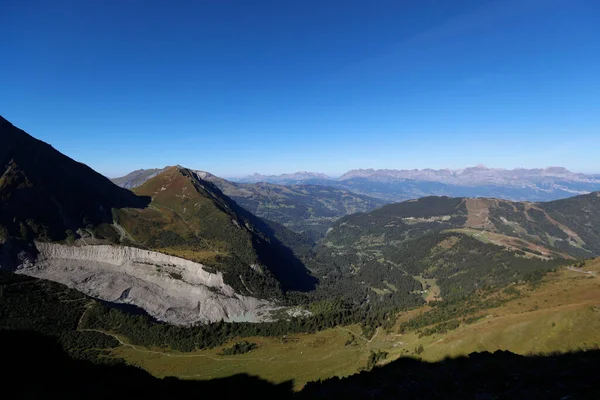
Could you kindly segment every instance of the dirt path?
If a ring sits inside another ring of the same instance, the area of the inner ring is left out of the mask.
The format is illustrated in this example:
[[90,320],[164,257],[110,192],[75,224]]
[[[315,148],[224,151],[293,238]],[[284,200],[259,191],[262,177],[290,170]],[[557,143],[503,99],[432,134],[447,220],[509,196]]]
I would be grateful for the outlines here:
[[338,329],[347,331],[355,336],[360,338],[364,340],[366,343],[367,344],[372,342],[374,338],[378,335],[379,331],[379,327],[377,328],[375,333],[371,339],[370,340],[361,335],[356,333],[349,329],[342,327],[338,327]]
[[88,311],[92,306],[94,303],[93,299],[92,301],[91,299],[85,306],[85,310],[80,317],[78,321],[76,330],[83,331],[83,329],[80,329],[81,323],[84,317]]
[[570,266],[566,268],[571,271],[585,274],[593,276],[597,276],[597,273],[592,271],[585,271],[580,268],[572,267]]
[[125,239],[127,239],[133,241],[131,237],[125,229],[120,225],[116,222],[113,222],[113,226],[118,232],[120,236],[120,240],[122,241]]

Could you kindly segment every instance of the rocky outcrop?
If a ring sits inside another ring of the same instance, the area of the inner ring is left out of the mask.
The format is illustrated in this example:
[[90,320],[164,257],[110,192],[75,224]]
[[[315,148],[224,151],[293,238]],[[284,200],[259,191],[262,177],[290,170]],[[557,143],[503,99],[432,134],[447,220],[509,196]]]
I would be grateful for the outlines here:
[[187,325],[220,321],[247,321],[256,322],[269,319],[270,302],[236,294],[232,287],[224,283],[221,272],[211,273],[205,270],[202,264],[156,252],[130,247],[105,245],[85,246],[71,246],[37,242],[37,256],[29,259],[21,257],[21,263],[15,272],[65,284],[86,294],[109,302],[132,304],[142,308],[156,319],[179,325]]

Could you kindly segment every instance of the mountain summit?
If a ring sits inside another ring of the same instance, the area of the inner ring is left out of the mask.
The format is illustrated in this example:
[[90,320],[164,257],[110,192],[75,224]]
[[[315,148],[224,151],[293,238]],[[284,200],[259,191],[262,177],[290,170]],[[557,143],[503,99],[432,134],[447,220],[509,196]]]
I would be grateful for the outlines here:
[[[194,260],[223,271],[231,285],[243,292],[258,293],[266,290],[263,295],[268,296],[269,289],[261,286],[264,282],[273,287],[279,282],[285,290],[304,290],[312,288],[314,284],[307,271],[284,244],[277,238],[272,226],[242,208],[228,197],[213,183],[203,179],[195,171],[178,166],[168,168],[133,190],[137,195],[150,197],[153,201],[147,209],[123,209],[115,212],[116,221],[123,227],[134,242],[160,251]],[[278,281],[264,280],[272,274]],[[278,226],[279,231],[287,229]]]

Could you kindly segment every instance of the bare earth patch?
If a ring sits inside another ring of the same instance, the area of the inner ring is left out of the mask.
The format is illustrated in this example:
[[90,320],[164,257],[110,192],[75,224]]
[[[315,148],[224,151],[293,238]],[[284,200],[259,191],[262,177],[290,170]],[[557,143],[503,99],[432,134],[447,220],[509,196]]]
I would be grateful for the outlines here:
[[466,227],[488,230],[492,230],[495,228],[493,224],[489,219],[489,208],[486,199],[468,198],[465,202],[467,209],[468,214],[467,217]]

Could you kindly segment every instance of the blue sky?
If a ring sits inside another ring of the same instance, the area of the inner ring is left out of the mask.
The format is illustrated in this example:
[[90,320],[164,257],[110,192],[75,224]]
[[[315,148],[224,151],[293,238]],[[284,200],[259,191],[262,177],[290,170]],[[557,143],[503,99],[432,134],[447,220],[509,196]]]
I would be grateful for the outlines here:
[[458,168],[481,163],[491,167],[540,167],[560,165],[581,172],[600,172],[600,2],[595,0],[407,1],[171,1],[21,1],[0,4],[0,114],[31,134],[52,144],[55,148],[109,176],[119,176],[134,169],[179,164],[225,176],[239,176],[256,172],[269,174],[307,170],[337,175],[354,168]]

